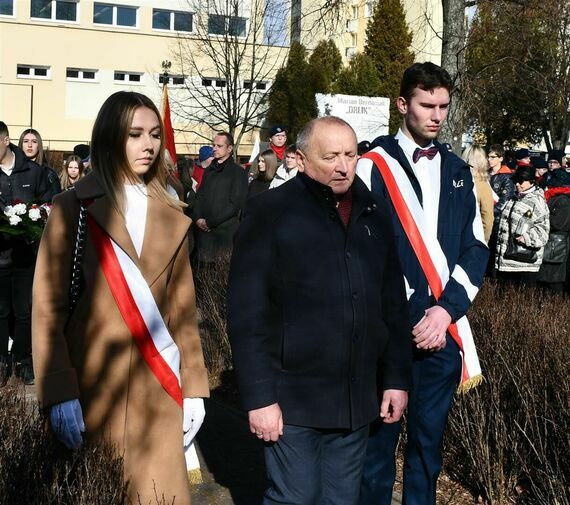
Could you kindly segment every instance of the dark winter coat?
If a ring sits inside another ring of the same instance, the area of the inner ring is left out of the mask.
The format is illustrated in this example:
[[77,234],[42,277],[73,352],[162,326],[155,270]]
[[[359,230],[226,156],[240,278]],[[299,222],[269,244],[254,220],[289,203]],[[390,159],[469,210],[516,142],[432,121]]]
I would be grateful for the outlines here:
[[358,429],[378,417],[377,371],[384,388],[406,389],[410,386],[411,352],[406,296],[387,206],[369,192],[357,177],[353,185],[353,203],[348,228],[341,221],[331,189],[301,174],[279,187],[251,199],[236,237],[228,285],[228,328],[243,404],[247,411],[278,403],[282,410],[285,423],[320,428]]
[[[10,148],[16,157],[14,167],[10,177],[0,169],[0,212],[6,205],[10,205],[17,201],[25,203],[34,201],[38,203],[44,203],[50,201],[49,194],[49,187],[46,172],[43,168],[27,158],[22,150],[11,143]],[[27,243],[24,239],[0,234],[0,268],[6,268],[14,266],[27,266],[35,262],[36,245]]]
[[538,281],[546,283],[559,283],[565,281],[570,250],[570,194],[562,194],[552,197],[548,202],[548,207],[550,211],[550,231],[549,238],[544,251],[543,261],[538,276]]
[[62,191],[61,184],[60,180],[56,172],[50,167],[46,163],[41,167],[45,170],[48,185],[48,189],[44,197],[45,197],[46,202],[51,203],[54,196],[58,194]]
[[271,181],[265,181],[258,179],[253,179],[249,185],[248,192],[248,199],[269,189]]
[[494,220],[496,225],[498,224],[502,211],[507,201],[515,195],[515,186],[512,177],[512,172],[506,167],[502,166],[498,173],[491,175],[490,180],[491,187],[498,198],[498,200],[494,207]]
[[219,256],[231,251],[233,238],[239,223],[239,217],[247,199],[248,189],[248,181],[247,172],[234,162],[231,157],[222,163],[218,163],[216,159],[205,171],[202,182],[197,192],[192,215],[194,222],[201,218],[205,219],[210,231],[205,232],[196,227],[196,248],[199,260],[207,262],[213,261]]
[[22,150],[11,143],[10,148],[16,157],[14,168],[10,177],[0,170],[0,206],[10,205],[16,200],[26,203],[33,201],[40,203],[49,201],[50,190],[46,172],[43,168],[27,158]]

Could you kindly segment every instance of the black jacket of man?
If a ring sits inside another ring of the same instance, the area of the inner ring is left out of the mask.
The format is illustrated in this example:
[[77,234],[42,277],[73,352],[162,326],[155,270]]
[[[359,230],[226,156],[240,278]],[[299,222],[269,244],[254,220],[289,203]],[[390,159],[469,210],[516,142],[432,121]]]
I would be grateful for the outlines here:
[[230,339],[244,407],[247,411],[279,402],[285,423],[316,428],[359,429],[379,415],[377,378],[382,382],[382,389],[408,389],[410,384],[411,356],[411,338],[403,277],[398,260],[387,206],[369,192],[358,176],[352,186],[353,204],[347,229],[342,223],[331,188],[300,174],[279,188],[265,192],[249,200],[244,218],[236,235],[228,285],[228,319]]
[[212,261],[226,252],[231,251],[233,238],[239,223],[239,217],[247,199],[248,189],[248,179],[246,171],[234,162],[231,157],[219,164],[215,159],[206,170],[199,188],[197,192],[192,215],[194,222],[201,218],[205,219],[210,231],[205,233],[196,227],[196,246],[198,257],[201,261]]

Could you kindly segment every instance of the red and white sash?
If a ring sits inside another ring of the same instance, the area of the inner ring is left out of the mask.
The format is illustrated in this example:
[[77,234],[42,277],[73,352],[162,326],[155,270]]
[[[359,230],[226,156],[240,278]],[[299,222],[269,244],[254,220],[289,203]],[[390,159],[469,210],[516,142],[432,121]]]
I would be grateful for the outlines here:
[[[450,276],[447,260],[436,237],[426,231],[427,230],[425,214],[406,173],[397,161],[386,154],[386,158],[380,154],[383,150],[378,148],[365,154],[363,158],[371,160],[379,171],[385,183],[398,217],[422,268],[435,299],[439,299]],[[480,382],[482,378],[480,366],[470,326],[466,316],[462,316],[456,323],[450,324],[448,331],[460,349],[463,364],[460,391],[465,391]],[[470,298],[474,297],[474,293],[468,293]]]
[[[165,390],[182,409],[183,401],[180,378],[180,356],[178,347],[169,332],[150,289],[140,270],[132,260],[104,231],[90,215],[87,221],[90,236],[95,246],[100,265],[119,310],[143,358],[156,378]],[[188,473],[200,468],[193,442],[184,450]]]

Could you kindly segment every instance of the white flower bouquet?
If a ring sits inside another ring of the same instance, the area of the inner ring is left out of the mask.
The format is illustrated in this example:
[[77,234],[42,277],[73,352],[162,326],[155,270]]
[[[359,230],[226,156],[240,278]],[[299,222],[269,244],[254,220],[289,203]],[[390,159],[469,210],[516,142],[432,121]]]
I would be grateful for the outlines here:
[[24,238],[28,241],[33,242],[40,238],[51,209],[51,205],[47,204],[43,204],[16,202],[12,205],[6,205],[0,215],[0,233]]

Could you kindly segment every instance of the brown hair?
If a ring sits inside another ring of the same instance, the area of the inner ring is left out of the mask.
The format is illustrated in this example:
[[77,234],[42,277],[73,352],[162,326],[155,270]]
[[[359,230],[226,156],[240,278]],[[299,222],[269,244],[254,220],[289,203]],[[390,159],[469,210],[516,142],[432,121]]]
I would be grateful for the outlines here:
[[271,182],[275,176],[279,163],[277,157],[275,153],[272,149],[268,149],[260,154],[259,158],[264,160],[265,164],[265,172],[259,171],[259,161],[256,168],[256,173],[254,174],[254,178],[265,182]]
[[24,137],[28,134],[33,134],[36,138],[38,146],[38,152],[34,160],[38,165],[43,166],[44,158],[43,142],[41,137],[38,131],[34,129],[30,128],[23,131],[19,138],[18,147],[22,150]]
[[426,91],[430,91],[436,88],[442,87],[451,92],[453,84],[449,73],[443,68],[431,62],[426,62],[422,63],[415,63],[405,70],[401,82],[399,96],[404,98],[406,101],[410,101],[414,93],[415,88],[419,88]]
[[[70,188],[80,179],[84,176],[84,172],[85,168],[83,163],[80,157],[76,155],[71,155],[66,158],[64,166],[64,170],[60,173],[60,179],[62,190],[65,190]],[[69,163],[74,161],[77,162],[79,171],[78,178],[74,181],[71,180],[68,174],[68,169]]]
[[113,94],[103,104],[97,116],[93,129],[91,141],[91,167],[98,176],[103,187],[113,206],[123,215],[124,201],[124,182],[126,178],[137,182],[127,160],[125,148],[133,118],[136,109],[143,107],[150,109],[155,113],[159,121],[160,129],[160,146],[155,160],[143,178],[144,183],[156,194],[158,199],[175,208],[180,208],[184,205],[171,197],[166,190],[166,178],[167,170],[164,157],[164,129],[160,114],[154,103],[145,95],[134,92],[121,91]]

